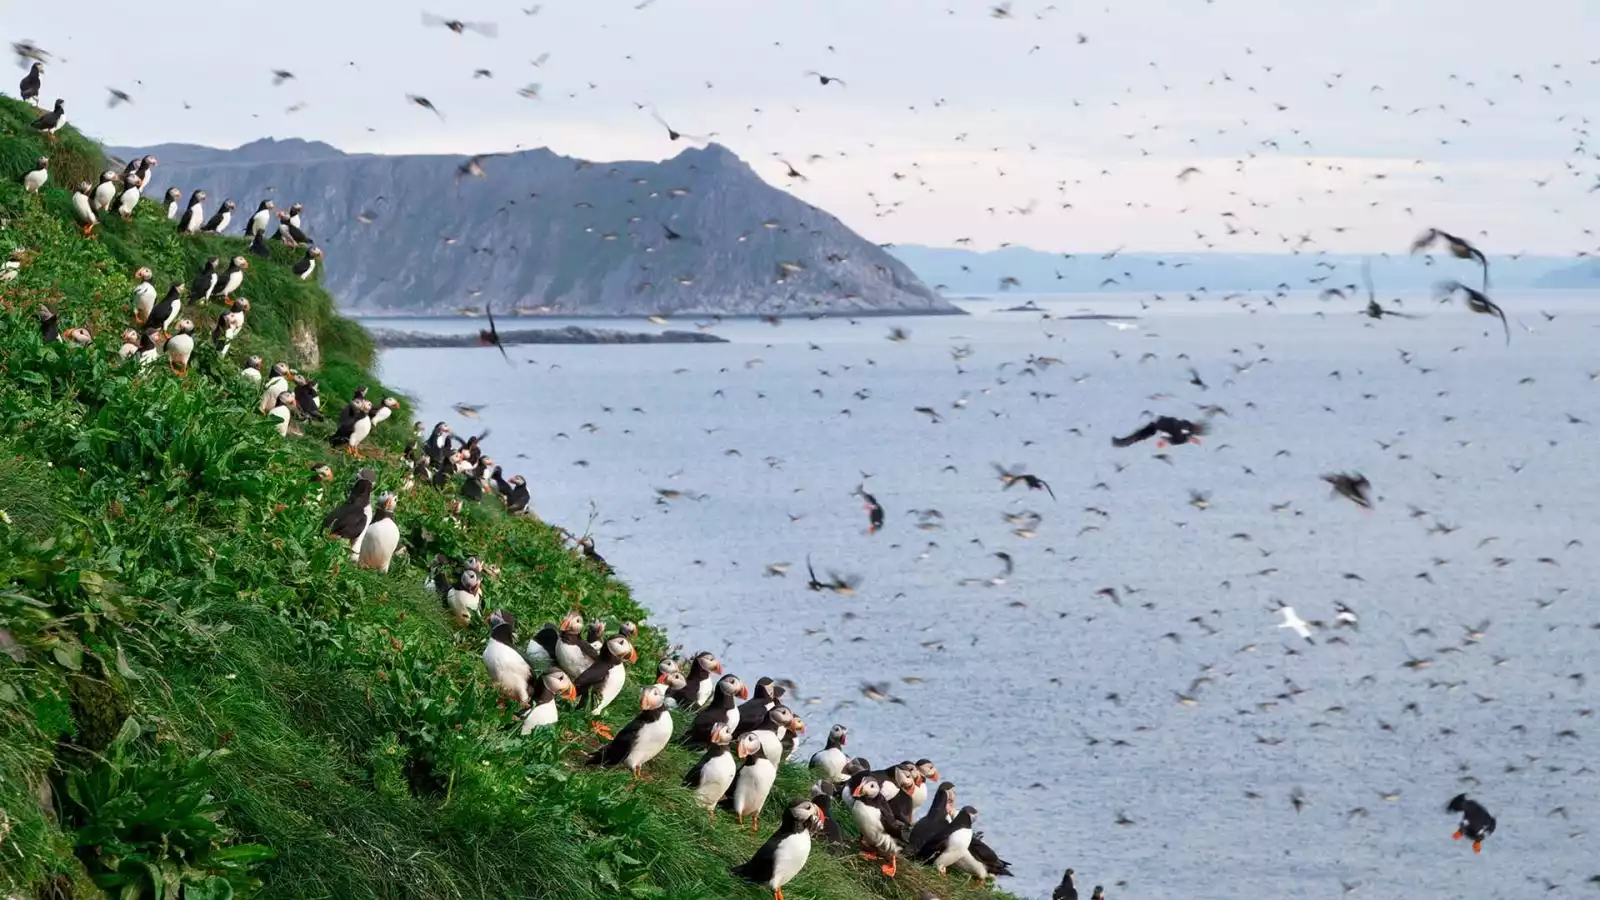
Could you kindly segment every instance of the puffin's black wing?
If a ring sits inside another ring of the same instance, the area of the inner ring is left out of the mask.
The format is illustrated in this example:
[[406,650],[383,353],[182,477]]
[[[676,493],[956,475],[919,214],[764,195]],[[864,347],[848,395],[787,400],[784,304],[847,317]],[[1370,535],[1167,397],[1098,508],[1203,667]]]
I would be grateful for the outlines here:
[[1129,435],[1122,437],[1112,437],[1112,444],[1117,447],[1127,447],[1148,439],[1156,434],[1159,429],[1156,422],[1152,421]]
[[364,503],[349,502],[330,513],[324,520],[323,529],[348,540],[354,540],[362,534],[367,524],[367,515]]
[[716,757],[708,750],[697,763],[688,770],[682,782],[683,786],[693,789],[699,787],[701,780],[701,774],[708,763]]
[[347,445],[353,434],[355,424],[360,415],[353,403],[347,405],[341,410],[339,422],[336,430],[327,440],[330,446],[337,447]]
[[543,649],[553,663],[556,658],[556,651],[559,640],[559,633],[554,623],[545,623],[532,638],[536,644]]
[[497,330],[492,311],[492,304],[485,304],[485,311],[489,324],[487,340],[499,349],[508,364],[514,366],[515,364],[510,358],[504,347]]
[[1049,484],[1044,480],[1036,477],[1034,480],[1036,484],[1043,487],[1049,494],[1054,501],[1057,498]]
[[580,698],[585,699],[602,686],[612,666],[596,662],[585,669],[574,681],[574,686]]
[[[730,872],[736,876],[755,883],[760,883],[770,879],[774,871],[776,854],[779,843],[790,834],[788,829],[780,827],[747,862],[731,868]],[[733,795],[731,790],[727,796]]]
[[983,841],[981,833],[975,833],[969,846],[969,853],[987,868],[989,873],[997,877],[1008,877],[1013,875],[1009,867],[1009,862],[1002,859]]
[[595,751],[588,757],[587,764],[594,766],[618,766],[624,761],[645,721],[646,715],[642,712],[626,725],[611,742]]
[[201,230],[207,233],[216,233],[222,226],[224,213],[220,211],[216,213],[202,225]]
[[950,836],[959,829],[971,827],[971,818],[969,814],[962,812],[952,819],[914,850],[918,860],[924,863],[931,864],[939,856]]
[[709,746],[711,732],[714,726],[728,720],[728,710],[717,706],[709,706],[697,713],[689,728],[679,742],[684,746],[691,748],[703,748]]

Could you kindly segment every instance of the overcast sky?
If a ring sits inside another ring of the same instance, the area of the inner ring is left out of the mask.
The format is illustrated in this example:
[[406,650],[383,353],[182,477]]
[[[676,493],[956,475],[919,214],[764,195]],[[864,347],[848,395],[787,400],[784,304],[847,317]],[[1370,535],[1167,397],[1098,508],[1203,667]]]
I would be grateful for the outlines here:
[[[992,17],[989,0],[652,0],[463,0],[426,7],[381,0],[345,0],[298,6],[238,0],[148,0],[115,9],[105,0],[6,3],[0,17],[9,40],[29,38],[58,57],[46,74],[45,101],[65,97],[72,122],[111,144],[183,141],[230,147],[262,136],[319,138],[348,151],[466,153],[540,146],[591,160],[665,158],[681,150],[638,104],[653,104],[680,132],[716,135],[767,179],[832,212],[874,241],[992,248],[1006,241],[1047,250],[1278,251],[1311,236],[1310,248],[1365,252],[1402,249],[1419,228],[1433,225],[1478,239],[1490,252],[1568,254],[1600,250],[1596,157],[1584,140],[1600,99],[1600,15],[1595,0],[1342,0],[1128,0],[1119,4],[1014,0],[1007,18]],[[499,26],[496,38],[423,25],[422,11]],[[432,99],[446,121],[404,101],[408,92]],[[107,109],[108,85],[130,92],[134,104]],[[791,181],[774,153],[794,164],[809,180]],[[808,69],[845,80],[823,88]],[[531,82],[541,85],[540,100],[517,96]],[[274,88],[272,68],[297,76]]]

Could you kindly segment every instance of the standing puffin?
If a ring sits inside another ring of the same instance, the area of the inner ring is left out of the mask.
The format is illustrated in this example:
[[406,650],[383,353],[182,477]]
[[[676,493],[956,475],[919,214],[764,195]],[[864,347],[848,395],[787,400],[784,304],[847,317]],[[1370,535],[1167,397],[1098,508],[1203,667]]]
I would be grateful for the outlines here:
[[641,689],[640,704],[641,712],[606,745],[592,753],[587,760],[589,765],[612,767],[627,766],[637,778],[642,774],[642,767],[661,753],[670,741],[674,724],[666,706],[666,687],[661,684],[650,684]]
[[724,799],[723,805],[735,813],[738,823],[742,826],[745,816],[753,816],[752,833],[757,830],[761,811],[777,775],[776,765],[762,752],[760,738],[753,734],[747,734],[737,739],[735,752],[740,762],[732,787]]
[[165,193],[164,200],[165,216],[168,220],[172,220],[178,217],[180,210],[180,205],[182,197],[181,189],[174,187],[170,187]]
[[814,802],[806,800],[791,805],[784,813],[781,826],[763,845],[750,860],[730,870],[733,875],[774,890],[774,900],[783,900],[782,887],[799,873],[809,858],[812,832],[821,829],[827,816]]
[[191,283],[189,293],[194,302],[199,303],[207,301],[215,294],[220,277],[217,270],[221,261],[219,257],[211,257],[206,260],[201,271]]
[[504,699],[516,702],[519,708],[527,706],[530,701],[531,668],[526,661],[514,648],[515,616],[507,610],[496,610],[489,616],[490,638],[482,654],[483,662],[492,680]]
[[287,221],[293,228],[298,229],[302,228],[301,216],[303,209],[303,204],[297,202],[292,204],[287,213]]
[[99,184],[95,186],[92,194],[93,208],[98,212],[108,211],[118,192],[119,174],[113,170],[106,170],[101,175]]
[[266,414],[278,421],[275,427],[281,437],[286,437],[290,434],[292,411],[294,407],[294,395],[286,390],[275,394],[272,399],[272,404]]
[[75,218],[81,226],[81,233],[86,236],[90,235],[99,221],[98,217],[93,208],[90,193],[90,186],[87,180],[79,183],[72,196],[72,207]]
[[246,361],[239,374],[241,378],[254,384],[260,384],[262,380],[262,372],[263,360],[258,356],[251,356]]
[[141,198],[142,181],[136,175],[125,180],[125,186],[117,200],[117,213],[124,220],[130,220]]
[[147,331],[139,333],[137,351],[137,356],[142,370],[154,363],[160,356],[160,350],[155,342],[155,332]]
[[186,318],[177,322],[172,335],[168,340],[165,348],[169,363],[173,371],[181,376],[185,375],[195,346],[193,334],[196,325],[190,320]]
[[40,155],[37,160],[37,167],[27,172],[23,178],[23,185],[26,192],[37,194],[47,182],[49,177],[49,157]]
[[56,141],[56,134],[66,122],[63,99],[56,99],[53,111],[43,114],[31,124],[34,129],[43,133],[52,141]]
[[293,273],[301,280],[309,280],[314,274],[317,264],[317,260],[323,256],[323,252],[319,247],[309,246],[306,250],[305,256],[293,266]]
[[297,374],[293,380],[297,407],[306,418],[316,421],[322,421],[324,417],[321,409],[317,381]]
[[157,299],[157,293],[152,283],[153,273],[148,267],[139,267],[134,274],[136,281],[131,305],[133,317],[136,323],[141,324],[147,321]]
[[187,289],[180,283],[174,283],[163,298],[152,308],[146,319],[138,324],[147,330],[167,330],[178,317],[183,305],[183,297]]
[[344,504],[334,510],[323,520],[322,528],[332,536],[349,540],[353,547],[358,546],[371,520],[372,514],[372,492],[376,476],[372,469],[363,467],[351,488]]
[[219,357],[226,356],[233,340],[240,334],[245,323],[245,314],[250,310],[250,300],[241,297],[234,300],[227,311],[216,319],[212,337]]
[[147,155],[137,161],[137,168],[136,173],[142,185],[149,185],[153,174],[153,170],[158,161],[156,157],[152,155]]
[[1051,900],[1078,900],[1078,892],[1074,883],[1075,870],[1069,867],[1065,870],[1061,882],[1052,892]]
[[355,448],[370,430],[371,422],[369,415],[371,404],[362,397],[357,396],[341,410],[337,430],[326,440],[331,447],[342,448],[351,453],[357,452]]
[[511,489],[505,496],[505,503],[507,511],[514,515],[522,515],[531,513],[529,507],[531,496],[524,475],[515,475],[510,480]]
[[230,198],[224,200],[216,213],[200,227],[200,232],[208,234],[222,234],[226,229],[231,219],[231,215],[236,206],[235,202]]
[[125,360],[131,357],[138,352],[140,336],[138,331],[134,329],[127,329],[122,334],[122,344],[119,349],[119,358]]
[[482,588],[481,577],[477,569],[466,568],[459,575],[457,581],[446,590],[443,599],[445,607],[450,610],[458,626],[465,626],[470,622],[472,615],[478,611],[481,605]]
[[42,62],[35,61],[21,81],[19,88],[19,95],[21,99],[37,106],[42,83],[42,76],[44,69]]
[[700,761],[687,772],[682,783],[693,791],[696,804],[706,809],[713,819],[717,808],[733,781],[739,764],[729,748],[733,738],[733,728],[725,723],[720,723],[712,727],[706,743],[706,751]]
[[834,784],[840,784],[847,780],[843,773],[845,766],[849,759],[848,755],[843,749],[847,741],[848,731],[847,727],[841,724],[836,724],[831,727],[825,748],[812,755],[809,765],[812,771],[828,782]]
[[680,741],[683,746],[694,749],[702,749],[710,746],[712,734],[719,728],[725,726],[732,732],[736,729],[737,717],[737,700],[748,696],[748,689],[737,675],[729,674],[723,676],[717,683],[713,700],[698,713]]
[[627,638],[617,635],[607,640],[602,647],[595,662],[576,678],[575,687],[585,700],[593,699],[591,730],[609,740],[613,737],[608,727],[598,721],[598,716],[620,692],[626,680],[625,662],[637,662],[637,652]]
[[792,732],[804,731],[804,725],[795,713],[786,706],[778,705],[770,711],[762,725],[748,733],[755,734],[761,741],[764,754],[775,764],[782,763],[785,753],[783,743],[785,736]]
[[909,826],[894,815],[882,794],[882,784],[876,776],[868,775],[851,791],[855,799],[852,811],[858,826],[864,858],[875,859],[880,853],[890,856],[890,862],[881,866],[881,871],[892,878],[896,873],[899,853],[909,839]]
[[945,782],[940,785],[925,816],[915,822],[910,833],[909,847],[918,854],[928,842],[938,836],[953,819],[957,811],[955,804],[954,787],[951,783]]
[[216,293],[221,294],[225,302],[231,302],[231,295],[241,287],[244,275],[250,264],[244,256],[235,256],[232,261],[229,268],[222,274]]
[[400,539],[399,529],[393,517],[397,502],[397,495],[387,492],[379,498],[373,514],[373,519],[362,538],[358,549],[353,549],[352,560],[361,567],[387,573]]
[[186,208],[180,217],[177,226],[180,233],[193,234],[198,232],[205,219],[203,205],[206,195],[204,191],[197,189],[191,195]]
[[275,404],[278,393],[289,390],[290,370],[286,363],[277,362],[271,369],[258,405],[259,411],[263,414],[268,413]]
[[1467,794],[1460,794],[1451,799],[1447,806],[1447,811],[1460,813],[1461,819],[1457,830],[1452,836],[1455,841],[1466,837],[1472,841],[1472,848],[1475,853],[1480,853],[1484,841],[1495,831],[1496,820],[1481,804],[1468,798]]
[[949,868],[967,855],[974,834],[972,825],[979,812],[974,807],[966,806],[961,809],[938,834],[933,837],[917,851],[918,860],[934,866],[941,876],[947,876]]
[[[385,421],[399,409],[399,401],[392,397],[385,397],[382,401],[371,413],[372,427],[375,428]],[[420,427],[420,423],[416,424]]]
[[247,221],[244,232],[245,236],[253,238],[266,232],[275,204],[271,199],[261,201],[256,210]]
[[679,706],[685,708],[702,706],[711,699],[715,684],[711,676],[723,674],[723,666],[716,656],[708,651],[701,651],[692,658],[689,664],[685,687],[677,699]]
[[533,705],[523,720],[520,733],[526,735],[539,728],[557,724],[559,713],[556,703],[558,698],[573,702],[578,698],[570,677],[560,669],[552,668],[534,682]]
[[590,667],[598,657],[598,651],[583,638],[584,621],[581,615],[575,611],[564,616],[558,626],[547,623],[536,634],[525,650],[525,654],[530,660],[551,662],[575,679]]
[[279,217],[278,228],[273,237],[287,246],[294,247],[303,244],[310,244],[314,242],[304,233],[289,214],[279,211]]

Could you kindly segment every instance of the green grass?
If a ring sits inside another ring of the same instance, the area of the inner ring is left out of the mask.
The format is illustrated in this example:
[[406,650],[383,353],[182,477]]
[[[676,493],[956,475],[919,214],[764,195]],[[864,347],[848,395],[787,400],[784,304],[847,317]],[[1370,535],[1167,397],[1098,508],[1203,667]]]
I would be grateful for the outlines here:
[[[127,224],[113,217],[93,240],[76,233],[69,210],[69,185],[102,169],[98,148],[68,127],[50,149],[53,177],[42,197],[26,196],[18,180],[47,144],[27,129],[33,110],[0,98],[0,253],[24,250],[19,277],[0,286],[0,565],[0,894],[90,898],[129,881],[169,884],[165,897],[402,898],[761,898],[767,893],[727,874],[761,842],[721,815],[711,822],[678,784],[694,757],[673,748],[648,767],[649,781],[579,765],[591,743],[580,717],[524,739],[490,687],[478,656],[486,636],[481,626],[455,632],[423,585],[426,559],[477,554],[502,569],[486,586],[486,602],[533,626],[575,607],[612,622],[646,617],[626,588],[566,549],[554,528],[482,504],[451,521],[447,495],[425,488],[402,496],[398,513],[407,552],[386,575],[356,569],[318,527],[332,500],[319,500],[305,473],[312,462],[334,464],[339,495],[358,467],[325,447],[329,425],[308,425],[305,439],[279,439],[234,374],[249,353],[302,366],[291,337],[297,328],[317,335],[325,406],[334,411],[370,376],[373,346],[316,285],[292,278],[288,250],[255,262],[240,293],[253,301],[245,332],[226,364],[203,345],[184,379],[158,365],[143,373],[115,358],[137,266],[153,268],[158,289],[193,276],[205,257],[243,253],[239,238],[180,238],[148,201]],[[892,883],[863,861],[816,852],[788,898],[912,898],[926,886],[951,899],[992,893],[907,866]],[[92,348],[42,344],[33,313],[44,302],[97,335]],[[397,450],[410,428],[404,411],[376,435],[380,491],[401,487]],[[811,780],[801,767],[785,766],[771,798],[764,835]],[[643,674],[669,644],[648,625],[639,639]],[[625,723],[630,703],[616,702],[607,720]],[[215,309],[192,315],[205,333]]]

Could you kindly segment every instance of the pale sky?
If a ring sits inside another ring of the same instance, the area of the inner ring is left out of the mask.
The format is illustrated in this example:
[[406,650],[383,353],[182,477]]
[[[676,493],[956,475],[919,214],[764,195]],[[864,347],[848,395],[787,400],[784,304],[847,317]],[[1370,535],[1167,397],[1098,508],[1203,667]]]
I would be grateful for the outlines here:
[[[1488,252],[1569,255],[1600,248],[1589,228],[1600,221],[1600,162],[1584,140],[1600,104],[1600,9],[1595,0],[1342,0],[1126,0],[1121,3],[1013,0],[1008,18],[993,18],[989,0],[652,0],[542,0],[466,0],[415,7],[386,0],[341,0],[298,6],[229,0],[143,0],[114,14],[106,0],[5,4],[0,21],[9,40],[31,39],[58,58],[47,70],[43,100],[67,99],[69,120],[110,144],[189,142],[228,147],[264,136],[318,138],[350,151],[462,154],[538,146],[592,160],[665,158],[681,150],[637,103],[652,104],[681,132],[716,136],[770,181],[832,212],[873,241],[994,248],[1005,241],[1053,251],[1277,251],[1307,232],[1327,251],[1401,251],[1418,230],[1433,225],[1473,238]],[[422,12],[499,26],[497,38],[423,26]],[[130,92],[135,103],[107,109],[108,85]],[[406,93],[428,96],[447,120],[405,102]],[[775,154],[810,178],[792,183]],[[274,88],[270,70],[282,68],[297,77]],[[823,88],[808,69],[847,81]],[[541,84],[541,100],[517,96],[529,83]]]

